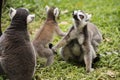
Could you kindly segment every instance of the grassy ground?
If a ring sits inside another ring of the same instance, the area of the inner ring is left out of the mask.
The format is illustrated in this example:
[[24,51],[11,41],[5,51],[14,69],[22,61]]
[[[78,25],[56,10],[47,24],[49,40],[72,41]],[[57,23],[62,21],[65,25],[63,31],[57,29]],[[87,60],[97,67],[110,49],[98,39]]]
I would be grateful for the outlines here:
[[[55,60],[53,64],[49,67],[43,68],[43,66],[44,62],[40,59],[38,59],[36,70],[34,77],[34,80],[120,80],[120,1],[118,0],[48,0],[19,0],[11,0],[11,3],[9,0],[3,10],[2,21],[2,26],[3,32],[8,25],[9,25],[10,21],[8,14],[8,10],[11,6],[15,8],[19,7],[23,7],[21,6],[28,8],[31,12],[36,14],[36,18],[34,22],[29,25],[29,29],[31,36],[31,40],[32,40],[36,31],[44,21],[46,16],[44,7],[46,6],[44,5],[55,6],[56,6],[60,8],[61,12],[60,20],[58,20],[60,27],[63,31],[67,31],[71,26],[73,24],[72,19],[72,15],[71,15],[73,10],[79,10],[77,9],[83,10],[93,15],[91,21],[92,22],[98,26],[98,27],[101,31],[103,35],[104,40],[103,41],[99,48],[99,54],[103,55],[100,61],[96,65],[95,63],[96,68],[95,71],[91,72],[92,73],[87,74],[84,67],[71,64],[67,63],[64,61],[62,61],[60,56],[59,55],[55,55]],[[55,36],[53,41],[54,45],[62,38]],[[114,53],[110,55],[105,55],[105,53]],[[0,77],[0,80],[2,80],[2,77]],[[15,4],[16,3],[20,3],[19,4]],[[10,4],[13,3],[15,3],[14,4]]]

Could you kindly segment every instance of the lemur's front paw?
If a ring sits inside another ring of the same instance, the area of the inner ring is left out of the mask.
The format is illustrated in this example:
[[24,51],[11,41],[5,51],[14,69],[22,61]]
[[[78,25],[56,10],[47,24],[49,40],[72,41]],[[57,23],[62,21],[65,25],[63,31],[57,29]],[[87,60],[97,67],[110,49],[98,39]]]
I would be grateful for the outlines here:
[[54,47],[52,47],[52,51],[56,54],[57,54],[57,49]]
[[90,72],[94,71],[94,68],[92,68],[91,67]]
[[94,68],[89,68],[91,69],[87,70],[86,69],[87,73],[94,71]]

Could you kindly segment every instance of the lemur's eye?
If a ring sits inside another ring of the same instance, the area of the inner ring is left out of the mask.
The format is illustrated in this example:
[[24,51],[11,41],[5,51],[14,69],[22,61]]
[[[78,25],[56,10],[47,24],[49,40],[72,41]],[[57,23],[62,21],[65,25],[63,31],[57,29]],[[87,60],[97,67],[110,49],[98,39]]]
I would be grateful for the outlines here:
[[82,20],[84,17],[83,15],[79,15],[79,16]]

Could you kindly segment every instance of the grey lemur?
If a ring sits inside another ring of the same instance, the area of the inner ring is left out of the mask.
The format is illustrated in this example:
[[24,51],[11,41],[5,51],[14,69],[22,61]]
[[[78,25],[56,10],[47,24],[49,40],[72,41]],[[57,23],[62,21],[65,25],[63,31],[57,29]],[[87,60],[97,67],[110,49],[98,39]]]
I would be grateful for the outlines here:
[[60,42],[59,41],[57,45],[52,48],[54,52],[55,51],[57,50],[55,49],[62,47],[61,50],[61,54],[63,59],[67,61],[73,60],[76,61],[81,62],[85,62],[86,67],[86,71],[88,72],[93,71],[92,64],[93,58],[94,60],[97,56],[96,55],[97,47],[100,43],[102,40],[102,36],[100,32],[95,25],[89,22],[88,22],[91,16],[91,15],[88,14],[82,11],[78,10],[79,11],[74,11],[73,13],[74,25],[71,27],[66,36],[64,36],[62,40]]
[[66,34],[60,30],[60,29],[56,20],[59,16],[60,11],[59,10],[57,7],[50,7],[46,6],[47,17],[46,20],[42,26],[38,31],[36,34],[34,39],[33,40],[33,44],[35,48],[36,52],[39,56],[47,59],[47,61],[45,65],[46,66],[47,66],[53,63],[54,56],[53,51],[49,48],[49,44],[52,40],[55,32],[60,36],[65,36]]
[[33,47],[30,41],[30,40],[27,28],[27,23],[31,22],[34,19],[35,15],[30,15],[28,10],[24,8],[20,8],[16,9],[10,8],[10,14],[11,22],[9,27],[8,27],[0,38],[0,64],[5,73],[10,80],[32,80],[32,76],[33,76],[35,70],[36,60],[36,55],[35,55]]

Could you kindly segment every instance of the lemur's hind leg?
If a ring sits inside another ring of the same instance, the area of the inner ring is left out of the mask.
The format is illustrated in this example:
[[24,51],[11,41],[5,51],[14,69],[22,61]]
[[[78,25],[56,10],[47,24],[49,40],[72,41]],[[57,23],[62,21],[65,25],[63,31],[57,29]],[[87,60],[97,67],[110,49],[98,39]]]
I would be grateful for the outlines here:
[[[40,57],[48,59],[47,60],[45,66],[48,66],[52,64],[54,60],[54,54],[52,50],[53,49],[50,49],[48,45],[48,47],[42,46],[44,45],[40,45],[35,47],[36,52],[39,56]],[[51,46],[50,45],[50,47],[51,47]]]
[[85,43],[88,45],[86,46],[87,45],[82,45],[82,46],[84,53],[84,60],[86,67],[86,71],[89,72],[93,71],[94,69],[92,67],[92,63],[93,59],[92,61],[93,57],[94,56],[96,56],[92,53],[92,49],[90,44],[89,43]]
[[48,66],[52,64],[54,60],[54,54],[52,50],[48,48],[44,48],[43,53],[45,56],[47,60],[47,61],[45,65],[46,66]]

